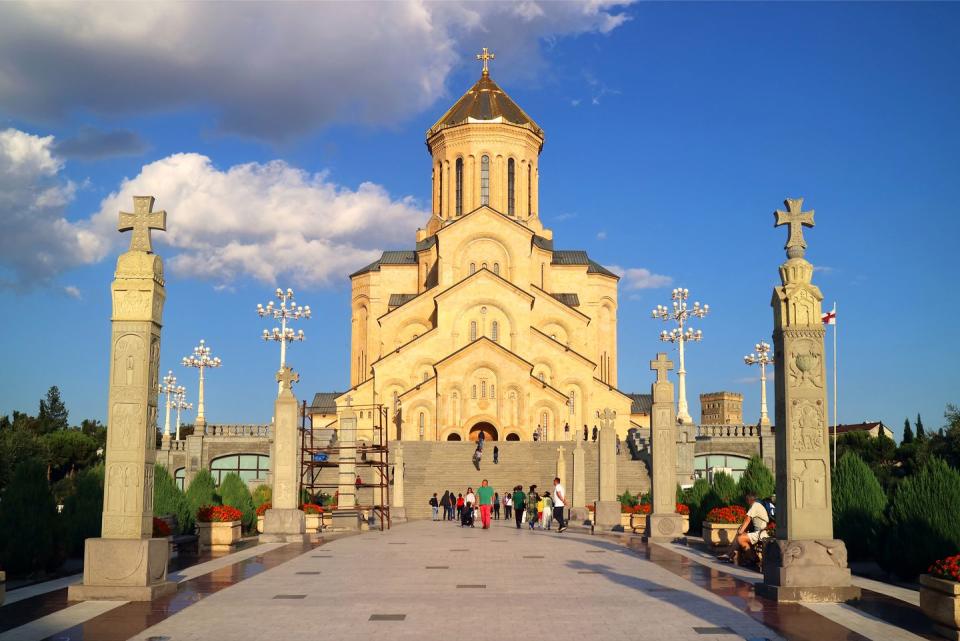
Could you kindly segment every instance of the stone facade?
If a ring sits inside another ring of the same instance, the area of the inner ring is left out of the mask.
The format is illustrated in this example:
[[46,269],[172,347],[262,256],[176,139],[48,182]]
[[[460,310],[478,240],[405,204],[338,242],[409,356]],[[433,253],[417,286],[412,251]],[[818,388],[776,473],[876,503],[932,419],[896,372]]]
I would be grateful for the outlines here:
[[701,414],[701,425],[734,425],[743,423],[743,397],[741,393],[722,391],[723,392],[705,393],[700,394]]

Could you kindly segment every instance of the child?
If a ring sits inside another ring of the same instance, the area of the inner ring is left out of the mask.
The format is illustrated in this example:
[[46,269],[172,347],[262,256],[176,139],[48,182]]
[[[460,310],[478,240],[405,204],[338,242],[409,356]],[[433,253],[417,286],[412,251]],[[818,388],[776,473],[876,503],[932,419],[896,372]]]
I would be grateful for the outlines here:
[[550,530],[552,525],[553,517],[553,503],[549,492],[545,492],[543,496],[543,518],[541,526],[544,530]]
[[467,502],[461,511],[461,527],[474,527],[474,512],[472,504],[473,503]]
[[538,497],[537,504],[537,522],[542,526],[543,522],[544,504],[544,497]]

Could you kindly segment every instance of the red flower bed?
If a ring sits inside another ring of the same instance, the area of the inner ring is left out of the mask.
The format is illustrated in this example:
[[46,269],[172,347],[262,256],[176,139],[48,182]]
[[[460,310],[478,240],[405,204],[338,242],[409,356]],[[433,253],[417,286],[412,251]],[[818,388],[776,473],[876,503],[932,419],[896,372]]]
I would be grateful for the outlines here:
[[256,512],[257,516],[263,516],[267,510],[272,508],[272,502],[265,502],[256,508]]
[[711,510],[706,517],[706,522],[721,524],[741,524],[746,514],[746,510],[742,506],[736,505],[720,507]]
[[153,537],[157,538],[162,537],[166,537],[171,535],[171,530],[168,524],[163,520],[157,517],[153,517]]
[[630,506],[622,505],[621,508],[622,513],[629,514],[635,514],[646,515],[651,513],[651,504],[647,503],[642,503],[635,506]]
[[960,554],[935,561],[928,569],[928,573],[934,577],[950,581],[960,582]]
[[689,506],[681,503],[677,503],[675,510],[677,514],[686,515],[690,515],[690,510]]
[[306,514],[323,514],[324,510],[322,506],[312,503],[306,503],[301,505],[299,509],[300,509]]
[[198,522],[230,522],[242,520],[242,512],[238,509],[231,506],[222,505],[216,506],[204,506],[199,509],[197,515]]

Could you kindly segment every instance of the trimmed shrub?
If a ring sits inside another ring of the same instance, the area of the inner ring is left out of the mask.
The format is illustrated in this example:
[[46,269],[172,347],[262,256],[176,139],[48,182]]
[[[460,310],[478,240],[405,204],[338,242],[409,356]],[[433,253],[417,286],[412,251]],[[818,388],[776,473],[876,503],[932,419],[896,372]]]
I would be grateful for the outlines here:
[[178,533],[193,533],[195,520],[195,513],[191,509],[187,498],[177,485],[175,480],[164,467],[158,463],[155,467],[154,486],[154,497],[153,514],[160,517],[169,515],[173,515],[177,518]]
[[265,503],[270,503],[272,500],[272,487],[268,485],[263,484],[256,487],[252,495],[254,505],[258,508]]
[[882,524],[883,512],[886,507],[886,496],[878,480],[868,465],[855,453],[847,452],[840,459],[834,471],[832,481],[832,499],[834,530],[835,536],[845,541],[850,560],[860,560],[874,558],[878,550],[878,544]]
[[51,571],[58,567],[64,559],[60,543],[60,523],[53,497],[46,476],[46,467],[39,460],[27,459],[18,464],[0,502],[0,565],[11,575],[22,575],[44,570]]
[[705,520],[706,513],[710,510],[704,509],[704,502],[710,491],[710,485],[706,479],[699,478],[695,481],[693,486],[684,491],[683,503],[689,506],[690,510],[690,533],[695,534],[701,531],[701,524]]
[[241,511],[242,515],[242,526],[244,530],[251,531],[256,525],[256,507],[246,484],[237,473],[229,473],[223,477],[219,490],[223,505],[231,506]]
[[730,505],[736,502],[739,498],[737,484],[733,477],[723,472],[715,472],[711,484],[711,493],[724,505]]
[[65,499],[63,513],[64,526],[66,533],[66,553],[72,557],[82,557],[84,552],[84,543],[87,538],[95,538],[101,536],[104,486],[104,468],[101,464],[80,472],[75,479],[75,493]]
[[750,460],[745,470],[738,483],[738,492],[741,499],[749,493],[755,494],[758,499],[763,499],[771,497],[776,492],[776,486],[773,474],[760,457],[755,455]]
[[955,554],[960,547],[960,521],[957,517],[960,512],[960,472],[953,469],[942,459],[932,457],[922,464],[915,475],[905,478],[896,488],[888,510],[888,524],[881,562],[884,567],[907,579],[912,579],[926,570],[936,560]]
[[625,490],[623,494],[617,497],[622,506],[627,507],[634,507],[640,503],[639,497],[630,493],[629,490]]
[[205,469],[201,469],[196,474],[187,489],[186,494],[186,499],[191,515],[196,518],[197,513],[201,507],[220,504],[220,500],[216,492],[216,485],[210,472]]

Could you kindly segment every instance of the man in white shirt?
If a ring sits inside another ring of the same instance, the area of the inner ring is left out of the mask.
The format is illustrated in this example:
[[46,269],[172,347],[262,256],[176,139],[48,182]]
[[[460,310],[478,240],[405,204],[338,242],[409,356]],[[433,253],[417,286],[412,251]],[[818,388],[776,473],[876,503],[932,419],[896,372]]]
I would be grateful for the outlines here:
[[734,549],[730,555],[731,560],[736,564],[739,553],[749,551],[756,543],[769,537],[767,529],[769,522],[769,516],[763,504],[756,500],[756,494],[749,493],[745,496],[748,508],[743,521],[738,529],[734,545]]
[[566,500],[565,491],[558,476],[553,481],[554,486],[552,495],[553,507],[553,517],[559,523],[558,533],[564,532],[567,528],[564,512],[566,504]]

